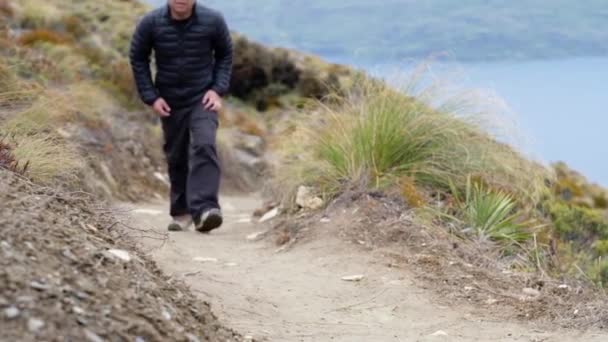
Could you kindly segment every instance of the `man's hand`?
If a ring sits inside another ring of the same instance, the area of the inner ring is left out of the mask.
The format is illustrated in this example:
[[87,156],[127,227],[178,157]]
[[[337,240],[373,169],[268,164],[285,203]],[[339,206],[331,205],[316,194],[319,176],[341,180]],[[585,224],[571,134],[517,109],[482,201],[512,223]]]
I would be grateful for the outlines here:
[[209,90],[204,96],[202,102],[203,105],[205,110],[218,111],[222,108],[222,98],[213,90]]
[[160,116],[162,117],[166,117],[170,116],[171,109],[167,103],[163,98],[159,98],[154,102],[153,107],[154,111]]

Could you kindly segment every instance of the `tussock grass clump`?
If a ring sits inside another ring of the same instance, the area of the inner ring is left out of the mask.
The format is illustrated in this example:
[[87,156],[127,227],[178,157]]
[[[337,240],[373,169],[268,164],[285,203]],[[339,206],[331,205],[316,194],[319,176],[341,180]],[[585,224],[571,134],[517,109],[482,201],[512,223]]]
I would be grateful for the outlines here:
[[103,127],[105,125],[103,115],[115,109],[112,100],[103,90],[91,83],[82,82],[70,85],[63,91],[47,89],[30,105],[11,117],[0,127],[10,134],[24,135],[33,134],[37,132],[53,130],[55,128],[71,122],[78,123],[91,128]]
[[25,167],[25,174],[36,182],[45,183],[47,184],[58,178],[69,180],[71,178],[75,179],[77,173],[83,169],[83,163],[82,158],[76,149],[61,139],[49,134],[39,133],[34,135],[22,136],[19,135],[13,136],[12,147],[12,153],[17,161]]
[[[0,108],[10,107],[20,105],[21,103],[29,101],[33,98],[40,92],[40,88],[37,84],[25,82],[17,76],[15,66],[6,64],[0,59]],[[3,117],[0,113],[0,119]]]
[[19,10],[19,16],[23,27],[33,29],[48,27],[53,23],[57,21],[57,19],[62,17],[61,11],[51,2],[42,0],[23,0],[18,2]]
[[459,190],[466,189],[467,179],[472,175],[484,181],[488,186],[534,202],[543,179],[544,170],[524,158],[507,145],[497,141],[483,129],[477,116],[467,117],[462,115],[466,108],[455,106],[442,106],[438,108],[415,97],[391,88],[380,82],[361,79],[347,95],[339,98],[332,104],[322,104],[316,116],[307,118],[290,138],[291,142],[285,147],[286,166],[281,172],[281,179],[291,189],[301,183],[316,185],[327,196],[331,197],[356,184],[378,189],[386,189],[396,185],[401,177],[411,177],[418,186],[435,191],[450,192],[452,183]]
[[5,138],[6,147],[10,147],[11,165],[18,165],[20,169],[25,169],[25,174],[37,182],[48,183],[60,178],[64,181],[72,181],[76,174],[83,169],[83,158],[75,147],[67,141],[59,136],[58,129],[65,126],[68,122],[91,128],[103,128],[107,125],[103,115],[115,110],[115,104],[109,95],[97,86],[89,82],[73,83],[62,90],[46,89],[30,104],[0,121],[0,131]]

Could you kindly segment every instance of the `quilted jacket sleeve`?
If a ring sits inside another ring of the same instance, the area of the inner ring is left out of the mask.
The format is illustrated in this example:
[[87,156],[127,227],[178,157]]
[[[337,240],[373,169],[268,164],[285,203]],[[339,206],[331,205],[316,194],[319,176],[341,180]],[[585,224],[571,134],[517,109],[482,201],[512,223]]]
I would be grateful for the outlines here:
[[219,15],[217,19],[216,30],[213,40],[213,47],[215,56],[214,79],[212,89],[221,95],[225,95],[229,89],[232,70],[233,58],[233,46],[229,30],[223,16]]
[[159,96],[158,91],[154,85],[152,78],[150,67],[150,56],[153,44],[153,32],[154,18],[150,15],[146,15],[137,26],[131,41],[130,52],[130,61],[134,78],[140,97],[145,104],[152,105]]

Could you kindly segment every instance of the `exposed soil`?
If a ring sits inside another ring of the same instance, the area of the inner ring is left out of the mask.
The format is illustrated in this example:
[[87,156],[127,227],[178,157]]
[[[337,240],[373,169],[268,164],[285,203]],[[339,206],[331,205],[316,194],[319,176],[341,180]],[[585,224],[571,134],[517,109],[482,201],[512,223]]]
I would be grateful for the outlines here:
[[[459,266],[452,264],[453,271],[447,271],[448,265],[442,266],[443,255],[432,256],[436,249],[430,245],[407,251],[407,246],[422,243],[423,234],[392,233],[381,227],[369,226],[364,208],[353,213],[355,207],[334,206],[327,220],[320,222],[320,217],[289,218],[281,230],[268,232],[268,225],[249,223],[251,214],[260,204],[254,197],[231,197],[223,199],[227,222],[223,228],[206,236],[192,231],[171,234],[168,241],[161,242],[145,237],[140,241],[163,270],[174,278],[184,280],[200,298],[212,301],[221,322],[257,339],[272,341],[588,341],[605,341],[607,336],[602,330],[579,331],[560,327],[539,315],[526,320],[517,319],[518,307],[508,303],[504,296],[495,295],[496,301],[479,309],[480,301],[475,294],[469,299],[461,296],[461,287],[467,286],[464,280],[480,284],[467,292],[484,293],[488,280],[484,274],[473,272],[477,267]],[[166,203],[130,205],[134,225],[162,233],[168,224]],[[404,245],[403,250],[390,249],[390,244],[372,247],[364,239],[366,233],[371,241],[394,241]],[[506,289],[522,291],[520,284],[509,283],[492,291],[501,294]],[[384,226],[393,218],[389,213],[375,208],[373,212],[386,214]],[[359,281],[344,281],[343,276],[363,275]],[[537,305],[522,296],[521,306]],[[285,245],[275,246],[274,238]],[[458,272],[463,280],[455,281]],[[540,298],[547,296],[542,288]],[[385,205],[372,199],[372,203]]]
[[373,193],[351,193],[344,195],[331,204],[326,210],[315,215],[305,215],[299,219],[288,218],[276,225],[274,234],[284,241],[292,241],[296,239],[310,239],[321,218],[331,219],[333,231],[345,240],[366,250],[380,253],[400,267],[408,269],[421,281],[421,286],[435,293],[441,302],[447,305],[458,303],[472,304],[480,315],[490,314],[494,317],[558,325],[565,328],[592,329],[608,329],[608,297],[605,292],[590,285],[569,279],[557,280],[542,272],[531,272],[517,271],[529,262],[499,255],[501,250],[487,243],[478,243],[458,238],[439,225],[421,224],[414,210],[408,209],[401,199]]
[[[206,303],[196,299],[181,282],[166,277],[153,262],[134,249],[134,244],[124,233],[128,228],[113,218],[110,211],[96,204],[86,193],[61,193],[49,188],[35,186],[7,171],[0,169],[0,341],[231,341],[242,340],[237,334],[219,324]],[[131,260],[126,261],[111,253],[112,248],[125,251]],[[158,241],[162,241],[162,235],[149,235]]]

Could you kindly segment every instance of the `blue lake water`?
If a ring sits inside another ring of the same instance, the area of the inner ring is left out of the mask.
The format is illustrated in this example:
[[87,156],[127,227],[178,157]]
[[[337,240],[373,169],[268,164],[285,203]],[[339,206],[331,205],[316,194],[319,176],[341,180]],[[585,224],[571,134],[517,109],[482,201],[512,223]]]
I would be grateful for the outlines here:
[[[608,112],[606,104],[608,100],[608,58],[581,58],[567,60],[502,63],[452,64],[448,66],[437,66],[434,74],[441,79],[441,73],[445,73],[450,81],[456,82],[459,87],[479,88],[494,94],[503,99],[518,121],[518,125],[527,139],[525,148],[545,162],[565,161],[572,167],[582,172],[592,181],[608,187]],[[375,65],[362,65],[342,57],[336,59],[340,62],[355,65],[377,75],[389,77],[396,70],[406,70],[411,69],[410,65],[395,63],[379,63]]]
[[[520,120],[520,125],[531,142],[526,148],[545,162],[564,161],[574,168],[582,172],[590,179],[608,187],[608,116],[606,103],[608,98],[608,58],[580,58],[567,60],[523,62],[460,64],[454,67],[459,70],[460,77],[455,81],[463,86],[479,88],[494,92],[504,100]],[[396,69],[406,69],[409,67],[392,61],[379,60],[376,64],[360,64],[354,56],[321,56],[330,61],[357,66],[381,76],[389,74]],[[240,23],[227,13],[226,16],[232,29],[239,31]],[[164,0],[147,0],[156,5],[167,2]],[[221,9],[221,1],[211,2]],[[258,5],[252,5],[252,11],[258,10]],[[292,48],[299,49],[296,42]],[[264,37],[251,37],[256,40]]]

